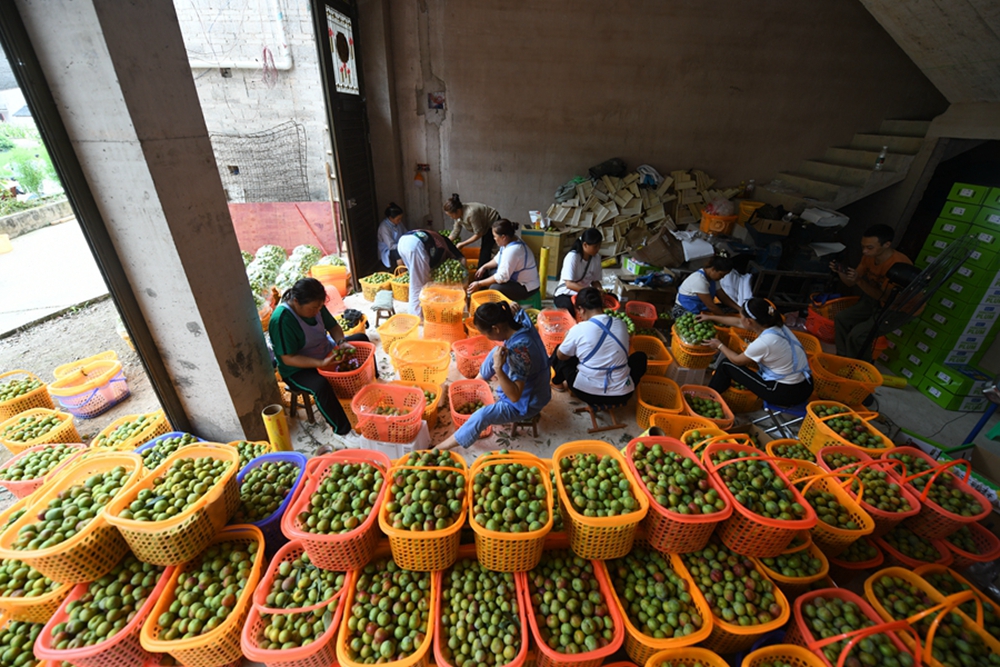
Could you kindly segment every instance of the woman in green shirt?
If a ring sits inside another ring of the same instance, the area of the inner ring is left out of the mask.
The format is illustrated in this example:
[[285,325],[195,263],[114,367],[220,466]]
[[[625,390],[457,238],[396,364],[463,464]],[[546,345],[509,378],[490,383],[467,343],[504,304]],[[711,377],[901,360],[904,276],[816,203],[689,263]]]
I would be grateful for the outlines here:
[[312,396],[320,412],[338,435],[343,435],[351,431],[350,422],[327,380],[316,370],[333,362],[336,348],[352,341],[369,341],[364,333],[346,337],[342,329],[325,305],[327,297],[325,287],[315,278],[306,278],[298,281],[282,295],[281,302],[273,312],[268,329],[280,376],[290,387],[306,392]]

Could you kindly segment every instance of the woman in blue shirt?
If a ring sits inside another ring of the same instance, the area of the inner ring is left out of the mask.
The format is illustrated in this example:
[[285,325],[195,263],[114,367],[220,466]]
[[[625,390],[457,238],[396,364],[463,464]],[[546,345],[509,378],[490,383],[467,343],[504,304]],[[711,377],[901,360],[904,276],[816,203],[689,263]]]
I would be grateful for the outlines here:
[[479,379],[490,380],[495,374],[498,380],[497,401],[478,410],[457,431],[434,448],[440,450],[451,449],[459,445],[466,449],[473,444],[481,432],[489,426],[527,420],[540,413],[551,400],[550,372],[545,348],[537,331],[526,314],[518,305],[500,302],[483,304],[476,310],[474,323],[477,329],[493,341],[504,343],[487,356],[480,369]]
[[393,202],[384,211],[385,218],[380,224],[378,230],[378,251],[381,262],[391,273],[398,266],[404,266],[397,248],[399,240],[407,231],[403,218],[403,209]]

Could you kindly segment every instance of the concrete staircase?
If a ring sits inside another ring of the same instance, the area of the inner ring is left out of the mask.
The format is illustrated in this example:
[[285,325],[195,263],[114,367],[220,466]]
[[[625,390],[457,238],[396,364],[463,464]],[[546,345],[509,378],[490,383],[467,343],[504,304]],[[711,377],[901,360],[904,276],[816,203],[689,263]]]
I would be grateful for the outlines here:
[[[835,210],[903,180],[915,156],[921,150],[930,121],[884,120],[876,134],[857,133],[848,147],[830,147],[821,158],[804,161],[793,171],[779,173],[771,182],[758,188],[754,199],[790,210],[800,211],[804,208],[816,206]],[[874,167],[883,146],[889,146],[883,169],[875,172]]]

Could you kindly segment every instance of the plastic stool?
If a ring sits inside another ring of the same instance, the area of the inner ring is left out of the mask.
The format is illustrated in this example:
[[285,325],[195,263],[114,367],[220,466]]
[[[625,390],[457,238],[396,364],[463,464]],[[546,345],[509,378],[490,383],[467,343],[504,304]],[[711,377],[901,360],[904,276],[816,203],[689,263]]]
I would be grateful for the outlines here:
[[[585,412],[589,413],[592,423],[592,427],[587,430],[589,434],[613,430],[626,427],[626,424],[620,421],[615,412],[616,408],[622,406],[610,406],[592,405],[588,404],[583,407],[575,409],[573,413],[577,414]],[[604,412],[610,417],[611,425],[599,426],[596,416],[600,412]]]
[[307,392],[294,388],[286,383],[286,388],[290,395],[289,406],[289,416],[296,419],[298,415],[298,403],[300,398],[306,412],[308,423],[315,423],[312,405],[312,398]]
[[[807,402],[802,403],[794,406],[778,406],[766,401],[764,403],[764,411],[768,414],[753,421],[755,425],[763,421],[770,419],[773,425],[771,428],[765,429],[765,433],[770,434],[776,431],[786,438],[795,438],[795,434],[788,428],[802,422],[806,415],[806,410]],[[790,415],[795,418],[785,421],[781,420],[779,415]]]
[[528,308],[532,308],[540,310],[542,306],[541,292],[540,289],[526,299],[517,301],[520,305]]

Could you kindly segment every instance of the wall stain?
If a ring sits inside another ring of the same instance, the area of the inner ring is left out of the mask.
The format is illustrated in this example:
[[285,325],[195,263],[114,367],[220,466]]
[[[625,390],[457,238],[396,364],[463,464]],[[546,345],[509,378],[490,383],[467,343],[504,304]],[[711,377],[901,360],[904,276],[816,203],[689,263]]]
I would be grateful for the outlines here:
[[193,387],[194,383],[192,379],[186,376],[177,375],[174,379],[174,383],[177,387],[182,388],[188,388]]
[[156,298],[158,296],[157,295],[156,291],[151,288],[146,288],[145,292],[148,296],[152,298]]
[[178,363],[186,369],[189,370],[198,370],[198,366],[188,361],[180,360]]
[[191,321],[186,324],[186,328],[190,332],[197,337],[202,335],[202,330],[200,326],[197,322]]

